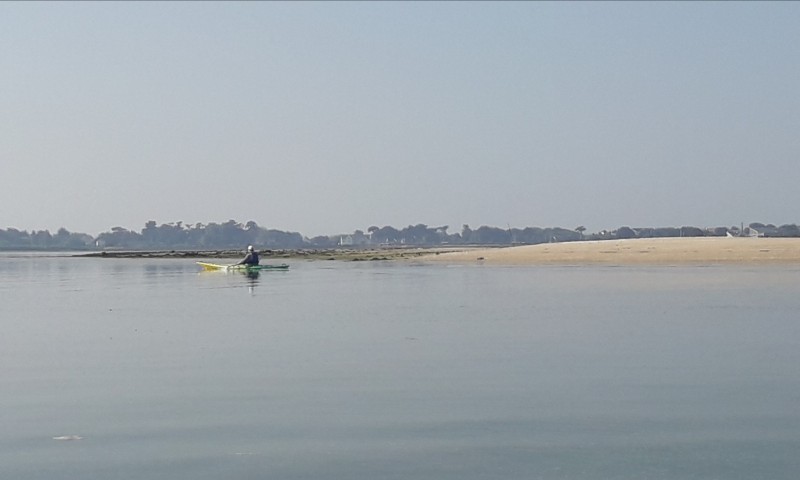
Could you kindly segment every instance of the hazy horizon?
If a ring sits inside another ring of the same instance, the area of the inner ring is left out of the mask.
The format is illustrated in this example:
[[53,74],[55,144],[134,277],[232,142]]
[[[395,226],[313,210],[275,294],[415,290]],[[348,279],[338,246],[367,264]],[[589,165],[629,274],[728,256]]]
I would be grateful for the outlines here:
[[[771,225],[777,228],[789,224],[782,222],[775,224],[753,221],[730,225],[721,224],[705,225],[679,225],[623,224],[615,226],[609,226],[595,231],[586,229],[585,234],[596,234],[605,231],[615,231],[621,228],[644,229],[650,228],[655,229],[667,229],[698,228],[702,230],[721,227],[728,228],[745,228],[753,224]],[[283,231],[287,233],[297,233],[306,238],[311,238],[315,236],[334,236],[354,233],[357,229],[365,233],[371,227],[385,228],[390,227],[400,230],[420,225],[420,222],[412,223],[405,225],[391,225],[379,222],[363,228],[357,227],[352,229],[333,232],[327,232],[314,235],[308,235],[304,232],[296,230],[283,230],[267,225],[257,225],[263,229]],[[5,227],[0,226],[0,231],[6,230],[10,228],[31,233],[47,230],[53,235],[62,228],[71,233],[82,234],[88,234],[95,237],[103,233],[109,233],[115,228],[122,228],[129,231],[139,233],[143,231],[146,226],[128,226],[119,224],[98,232],[89,232],[73,229],[65,224],[55,229],[32,229],[13,226]],[[574,231],[581,226],[570,227],[563,225],[500,225],[478,224],[469,226],[472,231],[482,227],[487,227],[501,230],[514,229],[523,230],[527,228],[556,229],[564,229]],[[190,229],[199,224],[205,227],[212,224],[221,225],[232,220],[241,226],[245,226],[248,222],[235,219],[230,219],[225,221],[195,222],[190,223],[181,221],[169,222],[156,221],[157,226],[182,224],[183,229]],[[448,235],[460,233],[465,224],[454,225],[442,224],[431,225],[422,224],[432,229],[446,226]]]
[[617,2],[422,2],[284,3],[278,2],[4,3],[0,4],[0,154],[3,170],[0,198],[0,228],[80,232],[95,235],[117,226],[139,231],[146,222],[221,223],[229,219],[312,236],[366,230],[369,226],[448,225],[453,232],[469,226],[586,228],[591,231],[629,226],[730,226],[756,222],[780,224],[800,223],[794,207],[799,204],[800,51],[800,4],[793,2]]

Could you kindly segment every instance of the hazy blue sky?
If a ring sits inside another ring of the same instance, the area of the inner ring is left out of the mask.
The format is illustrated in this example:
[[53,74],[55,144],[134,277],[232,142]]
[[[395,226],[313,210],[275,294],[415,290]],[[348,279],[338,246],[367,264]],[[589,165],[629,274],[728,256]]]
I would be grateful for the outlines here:
[[453,233],[463,225],[587,227],[591,231],[622,226],[731,226],[741,222],[800,223],[800,3],[653,2],[579,3],[508,2],[200,3],[1,3],[0,15],[0,228],[68,230],[97,234],[118,225],[139,231],[146,221],[197,223],[256,220],[261,226],[313,235],[366,230],[369,226],[448,225]]

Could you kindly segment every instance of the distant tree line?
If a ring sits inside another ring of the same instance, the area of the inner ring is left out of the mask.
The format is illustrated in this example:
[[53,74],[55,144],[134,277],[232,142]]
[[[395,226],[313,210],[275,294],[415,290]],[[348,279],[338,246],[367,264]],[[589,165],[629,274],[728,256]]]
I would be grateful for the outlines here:
[[800,228],[794,224],[778,225],[755,223],[744,226],[702,228],[687,226],[681,227],[639,228],[625,227],[586,234],[583,225],[573,229],[528,227],[522,229],[481,226],[475,230],[464,224],[460,232],[448,234],[449,226],[430,227],[423,224],[412,225],[399,229],[389,226],[370,226],[367,231],[357,230],[352,233],[307,238],[299,233],[264,228],[251,221],[242,224],[231,220],[223,223],[184,225],[182,221],[158,225],[155,221],[148,221],[142,230],[137,232],[116,226],[96,237],[82,233],[73,233],[61,227],[55,235],[46,230],[27,232],[12,228],[0,229],[0,250],[82,250],[107,249],[177,250],[184,249],[239,249],[251,244],[260,249],[288,249],[387,246],[493,245],[525,245],[567,241],[670,237],[735,236],[800,237]]
[[60,228],[55,235],[46,230],[29,232],[10,228],[5,230],[0,229],[0,249],[7,250],[84,250],[94,248],[95,244],[95,240],[91,235],[80,233],[72,233],[64,228]]
[[262,228],[252,221],[243,224],[230,220],[222,224],[210,223],[206,225],[199,223],[187,226],[180,222],[164,224],[157,226],[155,221],[148,221],[140,232],[131,231],[120,227],[113,227],[110,232],[101,233],[96,240],[97,246],[101,248],[152,249],[220,248],[242,248],[247,245],[256,245],[260,248],[303,248],[306,244],[304,237],[297,233]]

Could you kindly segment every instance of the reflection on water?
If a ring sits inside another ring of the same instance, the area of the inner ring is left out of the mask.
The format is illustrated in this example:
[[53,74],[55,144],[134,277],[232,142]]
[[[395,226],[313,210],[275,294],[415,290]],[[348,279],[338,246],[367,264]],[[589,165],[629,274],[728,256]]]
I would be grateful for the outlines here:
[[[246,286],[250,295],[255,294],[256,289],[261,277],[261,272],[257,271],[238,270],[232,271],[227,271],[201,270],[197,274],[212,280],[217,288],[224,288],[242,286]],[[219,280],[220,277],[225,277],[224,281]]]
[[257,285],[260,275],[260,271],[247,271],[243,273],[249,279],[249,286],[248,288],[251,295],[255,293],[255,286]]
[[146,478],[150,479],[277,478],[373,479],[377,478],[714,479],[795,479],[800,445],[800,372],[799,271],[791,268],[451,267],[386,263],[298,262],[287,272],[200,272],[193,262],[183,260],[30,258],[0,256],[0,417],[0,478]]

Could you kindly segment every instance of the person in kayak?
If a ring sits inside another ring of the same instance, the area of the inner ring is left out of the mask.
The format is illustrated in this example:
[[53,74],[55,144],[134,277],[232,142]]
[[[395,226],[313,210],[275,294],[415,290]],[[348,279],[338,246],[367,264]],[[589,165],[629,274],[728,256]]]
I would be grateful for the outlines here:
[[259,258],[258,254],[254,249],[252,245],[247,248],[248,252],[244,259],[234,265],[243,265],[252,266],[259,265]]

